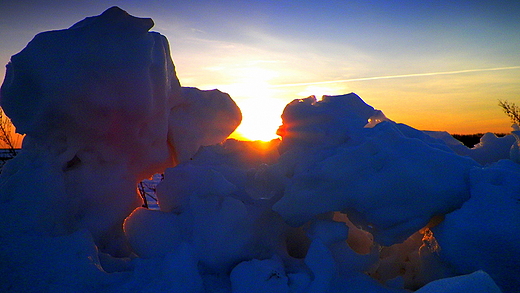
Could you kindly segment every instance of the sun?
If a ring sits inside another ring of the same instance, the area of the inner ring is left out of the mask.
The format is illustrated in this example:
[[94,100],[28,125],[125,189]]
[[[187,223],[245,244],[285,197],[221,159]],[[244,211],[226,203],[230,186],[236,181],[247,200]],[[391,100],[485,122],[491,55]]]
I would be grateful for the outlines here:
[[240,140],[254,140],[269,141],[278,138],[276,131],[282,123],[281,116],[285,103],[279,99],[271,98],[250,98],[248,99],[239,99],[237,103],[242,112],[243,119],[240,125],[230,137]]
[[274,71],[259,67],[249,67],[240,69],[240,77],[236,79],[236,83],[224,85],[219,85],[219,89],[229,94],[237,104],[242,113],[242,123],[229,137],[241,140],[255,140],[268,141],[278,138],[276,131],[281,124],[281,115],[286,103],[283,99],[275,98],[277,90],[272,88],[269,81],[278,75]]

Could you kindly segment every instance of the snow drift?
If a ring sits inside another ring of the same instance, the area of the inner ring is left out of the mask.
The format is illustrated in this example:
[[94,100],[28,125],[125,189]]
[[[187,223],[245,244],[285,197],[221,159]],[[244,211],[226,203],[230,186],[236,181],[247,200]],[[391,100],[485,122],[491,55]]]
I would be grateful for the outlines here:
[[[167,40],[159,33],[149,32],[153,20],[133,17],[115,6],[98,16],[86,18],[68,29],[41,33],[10,61],[0,93],[2,106],[25,138],[22,152],[5,166],[0,175],[0,290],[18,292],[410,292],[501,292],[516,292],[518,285],[520,240],[515,230],[520,225],[518,200],[519,164],[500,156],[488,157],[499,144],[501,149],[511,148],[512,137],[498,143],[491,137],[484,137],[479,151],[455,147],[445,135],[424,132],[392,121],[354,94],[295,100],[287,105],[278,134],[282,138],[268,143],[225,140],[241,121],[240,110],[228,95],[217,90],[203,91],[193,88],[182,88],[175,74]],[[143,208],[135,190],[136,182],[157,172],[164,173],[164,180],[157,186],[158,210]],[[518,144],[511,149],[512,158],[518,158]]]

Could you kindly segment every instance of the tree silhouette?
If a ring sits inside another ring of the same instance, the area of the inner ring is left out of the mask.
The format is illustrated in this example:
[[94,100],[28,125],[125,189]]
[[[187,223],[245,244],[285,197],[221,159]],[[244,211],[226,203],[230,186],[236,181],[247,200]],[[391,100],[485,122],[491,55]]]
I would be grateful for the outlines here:
[[520,109],[515,103],[506,101],[507,100],[499,100],[499,105],[503,110],[510,118],[512,122],[518,125],[520,125]]

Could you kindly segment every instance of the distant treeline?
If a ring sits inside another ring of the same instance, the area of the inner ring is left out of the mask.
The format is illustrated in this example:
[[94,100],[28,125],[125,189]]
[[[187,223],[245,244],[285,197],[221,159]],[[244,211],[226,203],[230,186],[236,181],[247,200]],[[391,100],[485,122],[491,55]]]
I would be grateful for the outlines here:
[[[467,135],[461,134],[452,134],[452,136],[456,139],[460,141],[466,146],[470,148],[474,147],[474,146],[480,142],[480,138],[486,133],[477,133],[475,134],[471,134]],[[501,137],[502,137],[508,134],[505,133],[495,133],[496,136]]]

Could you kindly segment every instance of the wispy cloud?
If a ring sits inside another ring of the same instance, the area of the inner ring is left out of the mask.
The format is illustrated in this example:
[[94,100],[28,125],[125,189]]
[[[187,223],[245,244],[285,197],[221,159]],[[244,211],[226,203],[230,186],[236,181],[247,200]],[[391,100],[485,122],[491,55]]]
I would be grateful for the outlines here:
[[386,79],[405,78],[410,77],[431,76],[442,75],[449,75],[466,73],[477,72],[494,71],[509,70],[520,69],[520,66],[510,66],[508,67],[501,67],[478,69],[471,69],[452,71],[436,72],[407,74],[382,76],[370,77],[354,78],[350,79],[336,80],[314,82],[300,83],[293,83],[276,85],[272,85],[273,88],[290,87],[327,84],[340,83],[363,81],[375,80]]

